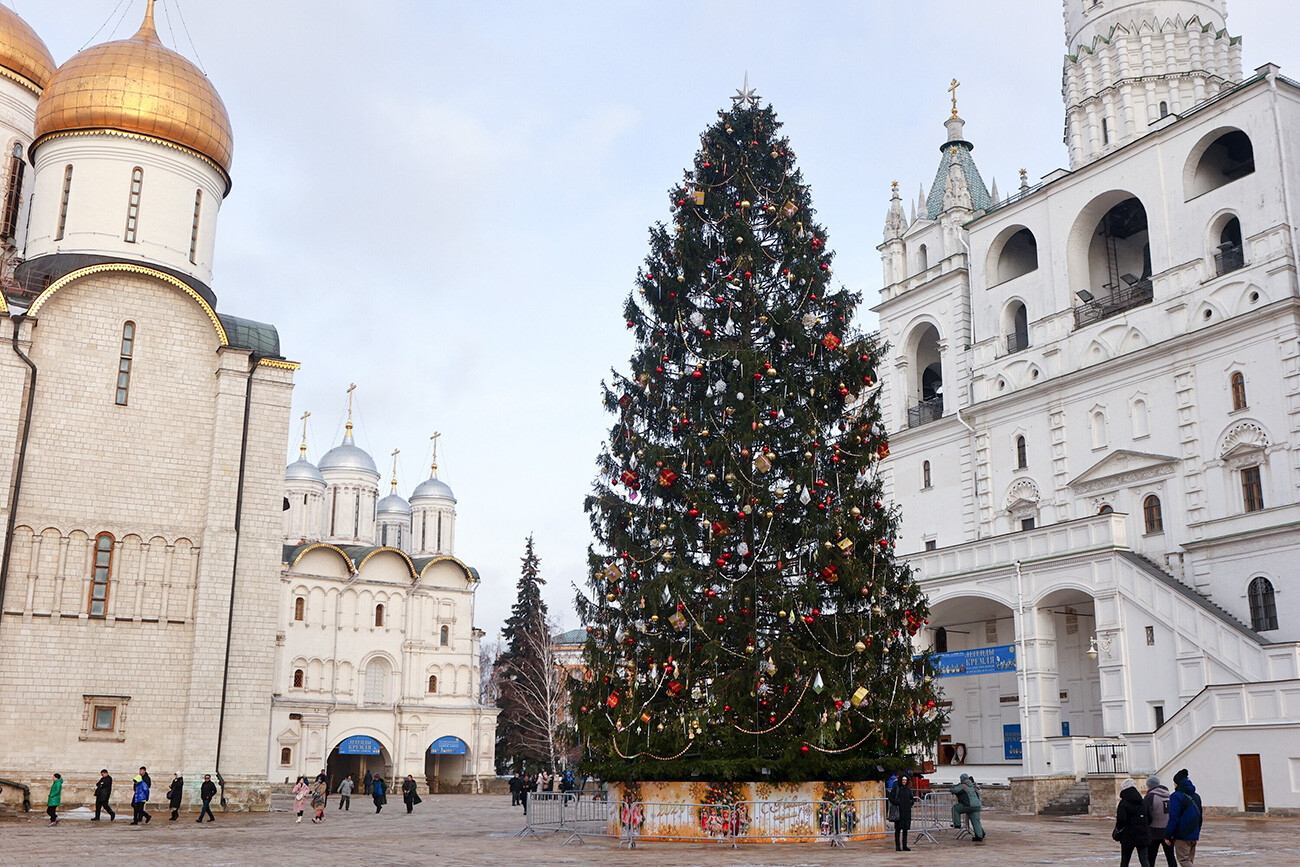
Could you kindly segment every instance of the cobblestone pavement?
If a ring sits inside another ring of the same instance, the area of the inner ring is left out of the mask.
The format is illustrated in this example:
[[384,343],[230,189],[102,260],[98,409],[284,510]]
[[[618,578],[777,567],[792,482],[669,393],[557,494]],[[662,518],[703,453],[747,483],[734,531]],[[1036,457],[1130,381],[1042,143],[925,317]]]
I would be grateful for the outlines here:
[[[564,835],[522,840],[513,836],[522,826],[522,811],[509,806],[508,797],[430,796],[409,817],[400,802],[392,802],[377,816],[367,800],[357,797],[350,813],[341,813],[332,799],[324,825],[296,824],[291,813],[218,815],[217,821],[196,827],[192,813],[172,824],[164,807],[154,806],[152,824],[131,828],[129,806],[124,821],[91,823],[86,809],[68,811],[59,827],[48,828],[42,811],[0,821],[0,865],[73,865],[126,863],[136,867],[218,867],[224,865],[364,864],[369,865],[565,865],[569,864],[782,867],[871,863],[882,865],[957,863],[963,865],[1117,865],[1119,847],[1109,839],[1113,820],[1086,817],[1040,818],[984,813],[987,842],[979,845],[942,839],[938,844],[917,843],[912,853],[894,853],[891,840],[850,843],[846,850],[823,844],[778,846],[753,844],[735,851],[722,845],[643,843],[634,851],[621,850],[615,840],[599,839],[563,846]],[[1263,867],[1300,866],[1300,819],[1209,819],[1197,859],[1198,867],[1246,863]]]

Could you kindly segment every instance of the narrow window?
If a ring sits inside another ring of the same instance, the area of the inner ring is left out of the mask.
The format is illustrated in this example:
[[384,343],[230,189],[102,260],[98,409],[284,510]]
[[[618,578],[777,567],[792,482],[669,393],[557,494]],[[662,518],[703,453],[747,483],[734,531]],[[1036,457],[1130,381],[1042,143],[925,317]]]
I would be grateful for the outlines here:
[[56,233],[54,240],[58,241],[64,239],[73,174],[73,165],[67,165],[65,171],[65,176],[62,193],[61,203]]
[[15,239],[17,232],[18,220],[21,203],[21,194],[26,162],[23,155],[23,144],[16,141],[11,159],[4,205],[3,220],[0,232],[4,239]]
[[381,546],[388,547],[388,525],[385,524],[382,528],[381,535]]
[[280,761],[281,765],[287,765],[291,764],[292,750],[288,747],[281,748],[280,757]]
[[360,504],[360,494],[358,489],[354,496],[354,526],[353,539],[359,539]]
[[189,259],[192,263],[196,263],[197,248],[200,228],[202,201],[202,190],[197,190],[196,194]]
[[449,643],[449,627],[445,625],[440,628],[440,646],[446,647]]
[[301,669],[295,669],[293,675],[293,688],[303,688],[304,684],[304,671]]
[[928,270],[928,251],[926,245],[923,244],[918,247],[917,259],[918,273]]
[[1143,511],[1145,530],[1147,534],[1163,532],[1163,525],[1161,504],[1159,498],[1154,494],[1146,497],[1143,502]]
[[937,540],[932,539],[924,541],[924,550],[928,551],[932,551],[937,549]]
[[1155,705],[1153,707],[1155,723],[1155,728],[1158,729],[1162,727],[1165,721],[1164,710],[1164,705]]
[[133,356],[133,348],[135,336],[135,323],[129,321],[124,324],[120,352],[115,403],[119,406],[127,406],[128,400],[131,368]]
[[428,686],[427,691],[429,694],[433,694],[437,692],[437,675],[430,675],[428,681]]
[[92,617],[101,617],[105,616],[111,578],[114,540],[113,536],[107,533],[101,533],[95,538],[94,557],[88,612]]
[[1159,104],[1159,113],[1161,118],[1167,117],[1169,113],[1168,105],[1167,102],[1162,100]]
[[295,600],[294,609],[294,620],[300,622],[305,621],[305,599],[301,597],[297,597]]
[[440,512],[437,517],[437,550],[439,553],[443,552],[443,516]]
[[1261,475],[1259,466],[1244,467],[1241,471],[1241,479],[1245,511],[1250,512],[1262,510],[1264,506]]
[[1025,436],[1018,436],[1016,440],[1017,469],[1027,469],[1027,444]]
[[934,641],[934,652],[939,653],[944,653],[948,652],[948,635],[945,627],[940,627],[935,630]]
[[923,472],[923,488],[928,489],[932,487],[931,478],[931,463],[927,460],[923,462],[922,470]]
[[1021,520],[1021,530],[1024,531],[1035,530],[1036,522],[1035,518],[1031,517],[1029,518],[1025,518]]
[[1155,646],[1155,639],[1154,626],[1148,624],[1145,628],[1145,638],[1147,646]]
[[1093,449],[1098,449],[1105,448],[1107,444],[1106,427],[1106,419],[1103,412],[1097,411],[1092,414],[1091,421],[1092,445]]
[[1244,381],[1244,375],[1240,372],[1234,372],[1231,376],[1231,392],[1232,396],[1233,410],[1241,410],[1247,408],[1247,404],[1246,391]]
[[1251,581],[1248,592],[1249,598],[1252,629],[1257,632],[1279,629],[1276,609],[1274,588],[1267,578],[1260,576]]
[[1110,135],[1108,121],[1106,118],[1102,118],[1101,122],[1103,139],[1103,144],[1108,144],[1110,141]]
[[332,490],[330,525],[330,536],[333,537],[336,535],[336,531],[338,499],[338,489]]
[[381,628],[384,624],[384,605],[381,604],[376,606],[375,610],[374,625]]
[[427,512],[422,514],[421,525],[421,550],[427,550]]
[[132,173],[125,237],[126,243],[136,243],[139,211],[143,179],[143,168],[135,167]]

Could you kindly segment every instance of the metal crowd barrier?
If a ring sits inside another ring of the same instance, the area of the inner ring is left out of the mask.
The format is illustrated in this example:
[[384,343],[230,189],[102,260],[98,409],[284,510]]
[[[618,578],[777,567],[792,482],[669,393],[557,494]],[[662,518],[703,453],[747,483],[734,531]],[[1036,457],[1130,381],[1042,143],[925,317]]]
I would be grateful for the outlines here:
[[935,833],[952,833],[957,840],[971,836],[969,817],[963,813],[961,829],[954,828],[952,822],[952,806],[957,803],[957,797],[948,791],[931,791],[916,801],[913,806],[911,830],[915,836],[913,841],[918,843],[923,839],[931,843],[936,843]]
[[576,792],[531,792],[526,794],[525,827],[514,836],[521,837],[538,837],[544,832],[554,833],[565,832],[569,834],[562,846],[576,840],[581,843],[586,836],[609,836],[609,828],[613,825],[617,806],[598,795],[583,795]]

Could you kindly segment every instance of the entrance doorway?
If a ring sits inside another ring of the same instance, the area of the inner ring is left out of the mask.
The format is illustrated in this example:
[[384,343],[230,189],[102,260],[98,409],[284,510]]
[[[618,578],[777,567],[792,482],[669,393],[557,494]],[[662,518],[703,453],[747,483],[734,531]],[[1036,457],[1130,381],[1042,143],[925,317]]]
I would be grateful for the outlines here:
[[1261,813],[1266,811],[1264,796],[1260,754],[1239,754],[1239,760],[1241,773],[1244,808],[1246,812],[1257,812]]
[[466,761],[468,752],[466,743],[456,736],[444,736],[434,740],[425,756],[425,777],[429,793],[453,793],[458,792],[467,767]]
[[353,777],[355,794],[367,794],[364,789],[364,777],[367,772],[384,778],[391,787],[393,765],[388,751],[374,738],[367,736],[353,736],[344,739],[330,752],[326,767],[331,792],[337,789],[340,782],[349,775]]

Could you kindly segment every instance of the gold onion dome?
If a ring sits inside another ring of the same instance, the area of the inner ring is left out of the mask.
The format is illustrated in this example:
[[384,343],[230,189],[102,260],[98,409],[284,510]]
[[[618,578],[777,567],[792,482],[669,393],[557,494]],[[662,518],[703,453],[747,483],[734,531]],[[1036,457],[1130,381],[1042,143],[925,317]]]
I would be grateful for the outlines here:
[[154,25],[154,0],[149,1],[144,21],[137,33],[129,39],[100,44],[80,52],[56,70],[37,107],[36,143],[60,134],[109,130],[161,140],[198,153],[213,161],[228,175],[233,155],[233,137],[228,112],[212,83],[192,62],[162,45]]
[[56,64],[46,45],[30,26],[8,7],[0,5],[0,75],[14,79],[24,86],[38,94],[47,86],[56,70]]

